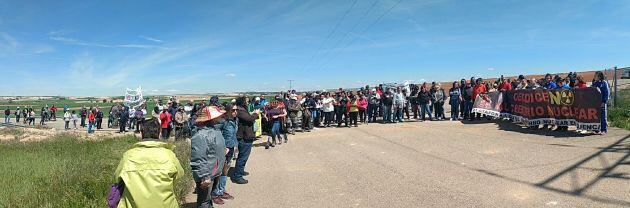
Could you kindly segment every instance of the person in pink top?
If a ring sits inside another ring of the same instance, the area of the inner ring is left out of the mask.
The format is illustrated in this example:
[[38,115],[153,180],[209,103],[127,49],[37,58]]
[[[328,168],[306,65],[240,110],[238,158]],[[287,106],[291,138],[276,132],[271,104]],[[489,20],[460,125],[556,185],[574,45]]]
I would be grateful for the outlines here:
[[368,102],[366,97],[365,96],[362,92],[359,92],[358,95],[359,98],[357,99],[359,114],[359,119],[361,123],[365,123],[367,121],[366,116],[367,118],[366,111],[368,106]]

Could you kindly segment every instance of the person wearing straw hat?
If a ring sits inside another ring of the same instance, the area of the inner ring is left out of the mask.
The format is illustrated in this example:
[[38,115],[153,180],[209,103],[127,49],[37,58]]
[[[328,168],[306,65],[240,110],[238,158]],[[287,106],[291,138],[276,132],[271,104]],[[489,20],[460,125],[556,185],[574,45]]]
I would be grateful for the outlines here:
[[191,148],[190,163],[193,176],[196,183],[197,203],[197,207],[206,208],[212,207],[213,203],[223,204],[222,199],[217,196],[213,197],[212,192],[213,184],[217,183],[216,179],[222,174],[225,163],[226,147],[224,138],[221,129],[222,128],[221,119],[225,112],[220,109],[216,106],[207,106],[197,111],[197,118],[195,121],[195,128],[193,137],[191,139]]

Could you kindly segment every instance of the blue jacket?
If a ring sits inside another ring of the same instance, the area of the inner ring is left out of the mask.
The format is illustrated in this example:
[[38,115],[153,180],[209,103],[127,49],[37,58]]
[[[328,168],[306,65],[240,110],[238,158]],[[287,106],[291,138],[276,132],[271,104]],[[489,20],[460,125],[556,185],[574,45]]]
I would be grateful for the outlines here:
[[557,86],[556,90],[557,89],[571,89],[569,85],[567,84],[565,84],[561,86]]
[[592,83],[592,87],[594,87],[598,88],[601,93],[602,99],[602,103],[607,103],[609,99],[610,94],[609,85],[606,81],[596,81]]
[[555,89],[557,88],[557,84],[556,83],[552,81],[553,82],[549,82],[545,87],[547,89]]
[[235,147],[238,141],[237,142],[236,134],[238,126],[237,121],[235,120],[225,120],[222,129],[222,134],[225,141],[225,144],[227,148],[231,148]]

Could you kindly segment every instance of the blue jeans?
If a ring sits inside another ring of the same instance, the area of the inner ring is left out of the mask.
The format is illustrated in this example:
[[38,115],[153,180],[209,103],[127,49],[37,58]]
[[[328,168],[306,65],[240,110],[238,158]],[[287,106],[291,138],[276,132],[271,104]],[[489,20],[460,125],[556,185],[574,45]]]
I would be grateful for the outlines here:
[[458,119],[459,117],[459,110],[460,104],[458,103],[454,103],[456,104],[451,104],[451,119]]
[[89,122],[88,125],[88,133],[92,133],[93,132],[92,127],[93,129],[93,122]]
[[280,139],[279,136],[280,138],[279,132],[281,125],[280,121],[278,120],[279,121],[274,121],[271,128],[271,137],[269,137],[268,142],[276,141],[276,138]]
[[397,106],[395,109],[395,120],[399,122],[403,122],[403,108],[399,108]]
[[311,116],[313,124],[313,126],[319,126],[320,122],[319,123],[320,110],[318,109],[312,109],[311,112]]
[[232,178],[234,180],[238,179],[242,179],[245,171],[245,167],[251,152],[252,146],[252,141],[248,142],[243,139],[242,139],[238,141],[238,157],[235,166],[234,172]]
[[5,123],[10,123],[10,115],[6,115],[5,119]]
[[606,133],[607,131],[607,104],[605,104],[603,108],[602,106],[600,110],[601,112],[601,124],[600,131]]
[[392,122],[392,106],[384,105],[383,106],[383,122]]
[[[224,194],[226,190],[226,183],[227,179],[226,172],[224,172],[221,176],[216,179],[217,181],[218,179],[218,183],[214,190],[213,189],[212,195],[216,196],[220,196]],[[227,148],[229,149],[227,154],[226,155],[226,161],[225,165],[226,167],[226,171],[231,166],[231,162],[233,157],[234,151],[234,147],[230,147],[232,148]]]
[[473,101],[471,100],[467,100],[465,101],[466,103],[464,113],[464,118],[474,119],[473,118],[472,111],[473,105]]
[[420,104],[421,110],[421,120],[425,120],[425,117],[427,113],[428,115],[430,120],[433,120],[431,109],[431,105],[427,103],[428,104]]

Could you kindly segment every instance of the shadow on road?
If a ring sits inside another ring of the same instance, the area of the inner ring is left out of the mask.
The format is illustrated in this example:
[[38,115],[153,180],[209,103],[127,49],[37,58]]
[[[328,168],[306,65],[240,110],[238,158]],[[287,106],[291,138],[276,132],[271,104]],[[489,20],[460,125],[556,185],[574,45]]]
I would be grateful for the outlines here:
[[528,128],[512,123],[508,121],[496,121],[499,130],[515,132],[526,134],[532,134],[546,136],[550,136],[558,138],[575,137],[583,137],[590,136],[593,134],[582,134],[572,130],[568,131],[557,131],[542,129],[532,129]]
[[[630,201],[590,195],[586,194],[587,190],[603,180],[610,179],[616,179],[626,181],[630,181],[630,173],[613,173],[613,170],[624,165],[630,165],[630,134],[608,146],[602,148],[598,151],[555,174],[548,177],[542,181],[535,183],[530,182],[504,176],[488,170],[478,169],[474,170],[492,176],[516,182],[533,186],[558,193],[581,197],[604,203],[619,205],[626,207],[630,207]],[[585,183],[582,183],[577,179],[578,171],[585,169],[597,173],[596,177],[587,179]],[[552,183],[564,178],[570,178],[570,188],[562,188],[554,187]],[[609,164],[608,158],[606,154],[619,154],[623,154],[619,159]],[[590,168],[587,164],[599,159],[600,168]]]

